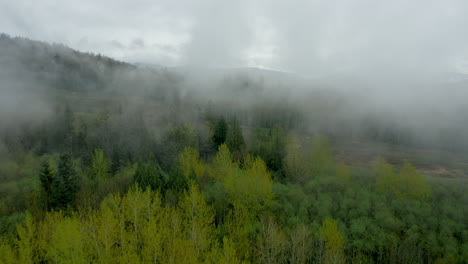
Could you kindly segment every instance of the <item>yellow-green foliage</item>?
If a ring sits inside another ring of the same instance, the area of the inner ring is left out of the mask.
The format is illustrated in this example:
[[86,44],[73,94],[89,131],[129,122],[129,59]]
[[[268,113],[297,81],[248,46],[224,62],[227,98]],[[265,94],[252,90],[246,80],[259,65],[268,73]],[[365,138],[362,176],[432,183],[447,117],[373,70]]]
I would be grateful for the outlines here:
[[242,204],[238,202],[234,202],[233,208],[229,213],[226,222],[226,230],[228,234],[233,247],[238,252],[241,259],[249,259],[250,246],[251,242],[250,235],[250,231],[253,220],[255,216],[249,209]]
[[405,195],[416,198],[430,198],[432,195],[431,191],[431,187],[421,174],[417,172],[414,166],[408,163],[405,163],[398,176],[398,180],[400,183],[400,191]]
[[382,191],[389,190],[398,195],[421,199],[426,199],[432,196],[431,188],[429,184],[422,175],[418,173],[414,167],[410,163],[405,163],[399,174],[395,173],[393,166],[383,161],[378,161],[374,163],[374,169],[377,175],[376,184],[377,190]]
[[34,222],[31,216],[26,217],[26,224],[18,226],[18,237],[13,243],[16,247],[4,242],[0,243],[1,260],[6,263],[36,263],[41,261],[55,263],[190,263],[212,262],[217,263],[224,260],[236,260],[237,256],[231,242],[227,242],[225,246],[220,246],[216,239],[217,230],[214,224],[214,209],[207,205],[197,185],[192,182],[186,192],[181,196],[179,205],[174,207],[168,205],[163,206],[159,193],[148,190],[143,191],[137,187],[131,188],[126,195],[112,194],[104,200],[99,210],[89,212],[85,215],[74,215],[65,217],[62,213],[49,213],[41,222]]
[[336,220],[328,218],[323,223],[319,231],[322,239],[325,244],[324,263],[337,264],[341,263],[345,263],[344,246],[344,239],[343,235],[339,232],[338,227]]
[[10,264],[11,263],[16,263],[16,259],[17,260],[10,242],[2,239],[0,239],[0,263]]
[[308,170],[307,165],[306,158],[301,147],[298,137],[294,134],[290,133],[288,136],[286,147],[285,168],[288,178],[294,179],[298,182],[305,182],[308,174]]
[[227,177],[238,173],[238,164],[232,161],[232,156],[228,148],[225,144],[219,146],[218,152],[213,160],[210,173],[211,177],[218,180],[222,180]]
[[202,162],[200,160],[198,151],[193,148],[189,147],[186,147],[179,155],[179,161],[182,167],[183,174],[187,179],[192,175],[198,178],[202,177],[204,175],[205,169]]
[[238,202],[243,204],[254,211],[258,210],[269,204],[274,196],[272,189],[272,181],[270,173],[268,172],[265,163],[258,157],[256,158],[247,158],[246,165],[246,169],[238,171],[240,173],[228,173],[223,182],[229,200],[232,203]]
[[54,263],[68,263],[73,264],[84,263],[90,263],[91,258],[89,253],[86,249],[86,241],[87,237],[83,234],[82,225],[79,219],[72,217],[73,218],[66,217],[57,223],[52,234],[47,251],[47,257]]
[[348,167],[344,162],[340,162],[337,166],[336,171],[336,175],[337,179],[340,184],[347,184],[350,182],[351,178],[351,173]]
[[316,177],[330,176],[332,173],[335,166],[335,163],[330,149],[330,145],[327,138],[320,135],[314,137],[311,156],[312,160],[310,169],[313,176]]
[[108,178],[109,176],[109,164],[107,159],[102,149],[95,149],[95,150],[92,157],[92,164],[91,164],[93,175],[94,177],[99,179]]

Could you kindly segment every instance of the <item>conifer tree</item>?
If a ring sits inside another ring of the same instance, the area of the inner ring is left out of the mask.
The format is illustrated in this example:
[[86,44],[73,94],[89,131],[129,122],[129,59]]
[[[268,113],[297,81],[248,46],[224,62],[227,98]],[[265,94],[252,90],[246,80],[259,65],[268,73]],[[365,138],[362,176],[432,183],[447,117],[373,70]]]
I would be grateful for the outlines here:
[[237,153],[242,152],[245,146],[245,144],[243,136],[242,131],[236,118],[235,118],[230,122],[226,136],[226,143],[232,153]]
[[44,161],[42,164],[42,168],[40,173],[39,176],[43,199],[44,205],[46,210],[49,210],[51,205],[52,193],[52,187],[54,179],[54,176],[49,163],[48,161]]
[[214,147],[217,148],[222,144],[225,143],[227,134],[228,128],[227,124],[224,118],[225,117],[222,117],[218,119],[214,125],[213,132],[212,141],[213,139]]
[[68,205],[73,206],[75,201],[75,196],[79,189],[79,181],[72,164],[71,156],[67,153],[61,155],[59,160],[56,177],[54,179],[52,186],[53,191],[52,192],[53,196],[52,201],[52,207],[56,209],[66,209]]
[[105,155],[102,149],[95,149],[95,150],[92,157],[92,171],[93,176],[97,179],[101,179],[109,177],[109,164]]
[[154,190],[160,190],[160,191],[164,189],[165,182],[165,178],[164,173],[155,160],[153,159],[147,162],[139,164],[134,176],[134,180],[142,189],[146,189],[148,187]]

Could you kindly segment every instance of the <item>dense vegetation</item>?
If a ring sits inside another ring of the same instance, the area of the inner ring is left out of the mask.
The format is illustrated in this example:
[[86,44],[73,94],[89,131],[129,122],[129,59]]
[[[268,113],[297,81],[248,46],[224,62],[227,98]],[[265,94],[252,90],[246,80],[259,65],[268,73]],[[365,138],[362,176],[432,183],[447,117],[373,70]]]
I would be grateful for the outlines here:
[[[276,98],[259,82],[241,78],[222,80],[227,88],[204,100],[205,92],[195,94],[185,86],[182,74],[164,70],[137,69],[133,66],[90,54],[84,55],[67,49],[1,35],[1,66],[11,59],[11,50],[22,50],[15,59],[15,69],[2,67],[0,73],[11,84],[1,92],[7,95],[26,91],[40,97],[20,96],[24,101],[45,111],[9,111],[15,118],[2,118],[0,149],[0,263],[7,263],[263,263],[466,263],[468,258],[468,198],[466,178],[445,178],[421,174],[410,162],[378,156],[358,161],[340,153],[342,142],[353,139],[383,142],[392,146],[429,146],[424,141],[408,143],[411,137],[397,128],[386,130],[386,126],[370,121],[368,129],[351,136],[340,129],[347,125],[339,122],[323,126],[325,119],[316,116],[330,109],[317,99],[313,119],[289,99]],[[246,94],[244,103],[235,104],[226,99]],[[25,75],[19,80],[9,75],[13,72]],[[39,90],[31,89],[31,78],[35,81]],[[248,101],[253,95],[264,100]],[[463,145],[455,149],[463,154]]]

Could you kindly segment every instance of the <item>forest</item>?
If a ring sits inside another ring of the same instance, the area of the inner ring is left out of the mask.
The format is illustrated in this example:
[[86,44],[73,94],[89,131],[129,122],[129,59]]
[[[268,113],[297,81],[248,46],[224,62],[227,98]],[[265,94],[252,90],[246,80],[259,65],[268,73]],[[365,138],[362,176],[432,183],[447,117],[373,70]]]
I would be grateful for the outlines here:
[[[140,67],[96,54],[81,53],[59,44],[50,44],[1,34],[0,42],[0,263],[334,263],[424,263],[445,264],[468,263],[468,126],[463,115],[447,120],[452,113],[441,111],[427,119],[409,123],[410,114],[370,111],[358,92],[328,88],[328,84],[314,83],[287,74],[249,69],[215,70],[207,77],[185,68],[160,68]],[[460,105],[455,111],[464,111],[466,106]],[[304,92],[303,87],[314,87]]]

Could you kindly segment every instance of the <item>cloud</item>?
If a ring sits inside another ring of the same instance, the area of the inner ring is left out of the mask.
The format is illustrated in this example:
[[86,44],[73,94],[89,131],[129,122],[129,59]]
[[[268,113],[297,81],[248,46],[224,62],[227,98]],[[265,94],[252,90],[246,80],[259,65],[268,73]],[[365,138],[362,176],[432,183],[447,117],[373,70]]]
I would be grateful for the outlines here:
[[151,1],[147,0],[60,1],[52,0],[36,1],[20,0],[14,1],[0,0],[0,31],[46,41],[63,43],[77,49],[103,54],[132,62],[140,60],[159,64],[174,65],[225,66],[251,66],[285,70],[312,76],[322,76],[338,74],[362,75],[405,72],[426,74],[457,70],[466,71],[466,61],[468,57],[468,2],[462,0],[430,1],[417,0],[413,1],[334,0],[320,1],[291,0],[287,1],[245,0],[234,1],[212,0]]

